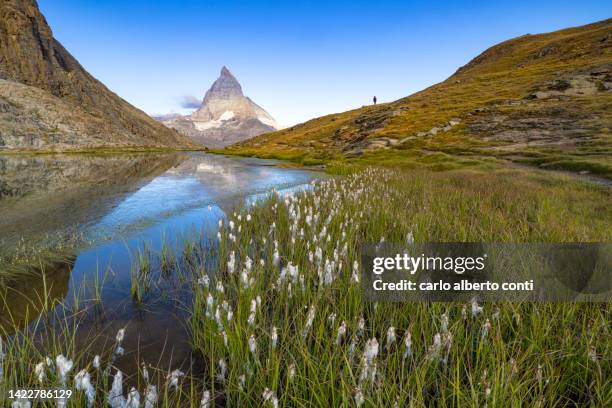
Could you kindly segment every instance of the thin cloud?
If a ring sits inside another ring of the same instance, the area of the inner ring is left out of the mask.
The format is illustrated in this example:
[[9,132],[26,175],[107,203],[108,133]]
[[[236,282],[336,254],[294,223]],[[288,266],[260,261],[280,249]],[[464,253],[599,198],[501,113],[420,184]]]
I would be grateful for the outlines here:
[[195,97],[190,95],[185,95],[187,96],[183,96],[180,100],[180,106],[185,109],[196,109],[200,107],[202,102],[202,101]]

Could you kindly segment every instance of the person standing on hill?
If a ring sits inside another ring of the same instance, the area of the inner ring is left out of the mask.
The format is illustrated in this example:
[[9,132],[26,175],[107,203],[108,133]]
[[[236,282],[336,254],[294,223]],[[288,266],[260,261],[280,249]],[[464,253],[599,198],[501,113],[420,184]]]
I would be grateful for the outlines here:
[[377,98],[375,95],[373,98],[373,104],[376,105],[377,103]]

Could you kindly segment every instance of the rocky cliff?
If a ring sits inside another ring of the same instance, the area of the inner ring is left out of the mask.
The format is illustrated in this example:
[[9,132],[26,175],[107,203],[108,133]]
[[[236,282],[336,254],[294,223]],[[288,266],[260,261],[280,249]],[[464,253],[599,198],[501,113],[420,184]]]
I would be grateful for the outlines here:
[[240,84],[227,68],[223,67],[219,77],[207,92],[199,109],[189,116],[169,115],[158,118],[164,124],[175,129],[191,138],[198,143],[208,147],[222,147],[251,138],[260,134],[275,131],[278,127],[275,121],[266,111],[244,95]]
[[89,74],[78,62],[56,39],[34,0],[0,0],[0,149],[52,149],[61,150],[103,147],[186,147],[193,146],[191,141],[174,131],[165,127],[122,99]]

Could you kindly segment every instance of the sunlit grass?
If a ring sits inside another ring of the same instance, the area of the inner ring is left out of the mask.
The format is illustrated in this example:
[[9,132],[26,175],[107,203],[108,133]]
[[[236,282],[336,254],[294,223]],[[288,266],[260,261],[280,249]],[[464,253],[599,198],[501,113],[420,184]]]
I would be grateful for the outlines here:
[[[73,301],[82,304],[53,319],[43,312],[27,329],[3,334],[4,378],[0,383],[0,396],[8,389],[41,387],[35,375],[36,366],[50,356],[53,363],[45,368],[45,387],[60,387],[55,358],[61,354],[74,363],[67,376],[67,385],[75,391],[73,406],[85,406],[88,396],[75,374],[86,369],[99,404],[111,397],[124,402],[138,394],[142,403],[149,385],[157,386],[159,406],[200,406],[201,401],[229,406],[419,406],[608,406],[612,400],[611,307],[607,304],[491,303],[366,303],[360,285],[360,245],[384,242],[538,242],[609,241],[612,233],[609,190],[563,178],[522,172],[482,172],[460,171],[440,173],[346,167],[339,165],[333,172],[344,176],[314,183],[310,190],[285,196],[273,194],[255,205],[237,209],[220,223],[217,239],[195,235],[178,248],[164,236],[161,252],[153,254],[145,245],[134,254],[132,270],[141,286],[143,274],[154,280],[165,275],[193,282],[193,297],[186,305],[192,345],[206,363],[203,377],[148,368],[157,378],[146,382],[141,367],[134,390],[112,391],[118,377],[113,362],[121,340],[103,350],[79,350],[73,341],[78,329],[78,314],[88,310],[87,302],[77,290]],[[95,368],[92,355],[101,355],[101,369]],[[146,307],[146,297],[136,297],[133,301]]]

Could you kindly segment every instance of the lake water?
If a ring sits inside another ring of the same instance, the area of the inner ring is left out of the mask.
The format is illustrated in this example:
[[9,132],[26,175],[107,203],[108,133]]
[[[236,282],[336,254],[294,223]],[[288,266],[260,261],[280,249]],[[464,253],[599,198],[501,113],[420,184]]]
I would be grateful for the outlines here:
[[[183,277],[158,275],[154,286],[139,303],[133,301],[131,293],[131,269],[139,253],[149,252],[154,260],[162,252],[162,245],[178,255],[185,240],[200,236],[205,241],[216,236],[218,221],[239,206],[249,204],[271,192],[306,188],[321,173],[279,167],[277,162],[247,158],[237,158],[199,153],[97,155],[0,156],[0,287],[4,300],[0,304],[0,327],[7,331],[17,322],[25,326],[36,318],[43,308],[43,293],[47,292],[48,300],[68,304],[60,311],[73,315],[83,315],[75,346],[92,353],[112,342],[117,329],[126,327],[125,355],[116,365],[129,373],[141,361],[160,367],[177,368],[193,363],[185,321],[189,299],[188,285]],[[160,270],[160,265],[153,262],[152,270]]]

